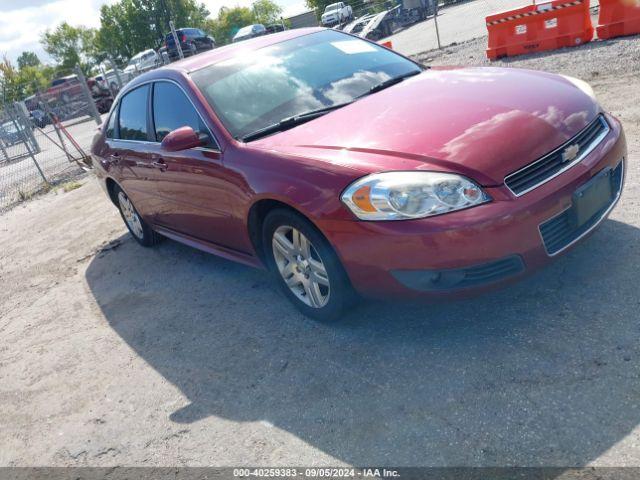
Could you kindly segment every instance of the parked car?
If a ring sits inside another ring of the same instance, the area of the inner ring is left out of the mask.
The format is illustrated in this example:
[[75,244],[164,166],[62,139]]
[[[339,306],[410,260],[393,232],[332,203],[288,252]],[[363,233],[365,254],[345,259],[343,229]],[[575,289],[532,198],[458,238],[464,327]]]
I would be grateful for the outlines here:
[[12,146],[23,142],[24,138],[22,133],[13,121],[8,121],[0,125],[0,141],[3,147],[7,148]]
[[95,82],[91,88],[91,92],[92,98],[95,104],[96,108],[100,114],[107,113],[110,109],[113,103],[114,98],[114,94],[112,90],[97,82]]
[[321,22],[323,26],[331,26],[337,24],[341,24],[350,20],[353,16],[352,7],[342,2],[331,4],[326,7],[321,17]]
[[148,49],[133,56],[129,61],[124,70],[127,73],[133,75],[152,69],[156,68],[162,64],[162,61],[158,53],[152,49]]
[[51,81],[50,86],[45,92],[45,95],[50,99],[55,98],[65,103],[69,103],[82,97],[83,93],[83,90],[77,75],[73,74],[55,79]]
[[400,9],[398,13],[398,19],[400,24],[404,26],[412,24],[424,20],[435,13],[436,5],[436,0],[401,0],[400,5]]
[[[215,40],[210,36],[206,34],[203,30],[195,28],[183,28],[175,30],[184,56],[185,57],[191,56],[215,48]],[[179,54],[172,34],[170,31],[165,37],[165,46],[171,62],[179,59]]]
[[285,29],[284,25],[280,23],[279,23],[268,25],[264,28],[266,29],[266,33],[275,33],[280,32],[285,30]]
[[357,18],[345,25],[342,29],[343,32],[348,33],[355,35],[359,35],[375,16],[375,14],[366,14]]
[[157,52],[161,60],[161,64],[164,65],[169,64],[171,61],[168,54],[166,45],[165,45],[161,47],[160,47]]
[[44,107],[41,103],[36,95],[31,95],[24,98],[24,104],[28,113],[30,122],[32,127],[37,127],[42,128],[49,124],[50,120],[44,111]]
[[253,24],[240,28],[237,32],[232,39],[233,43],[264,35],[268,33],[266,28],[261,24]]
[[375,43],[332,30],[303,28],[227,46],[182,62],[179,69],[168,67],[143,74],[128,84],[91,147],[97,177],[137,242],[148,247],[167,237],[245,264],[269,269],[287,297],[304,313],[318,319],[337,319],[355,296],[448,298],[478,292],[513,281],[548,263],[584,238],[604,220],[621,196],[627,151],[621,123],[601,108],[588,84],[570,77],[512,68],[427,68]]
[[130,70],[117,70],[117,76],[114,69],[109,69],[104,72],[104,75],[101,73],[95,76],[94,78],[101,88],[107,88],[114,92],[118,92],[120,88],[120,85],[118,81],[118,75],[123,85],[129,82],[135,76],[135,72]]
[[363,29],[359,36],[363,38],[368,38],[374,40],[378,40],[390,36],[394,31],[396,26],[395,15],[399,8],[395,7],[393,10],[384,11],[374,15]]
[[37,108],[29,111],[29,118],[32,124],[32,126],[36,126],[40,128],[43,128],[50,123],[50,120],[46,114],[42,109]]

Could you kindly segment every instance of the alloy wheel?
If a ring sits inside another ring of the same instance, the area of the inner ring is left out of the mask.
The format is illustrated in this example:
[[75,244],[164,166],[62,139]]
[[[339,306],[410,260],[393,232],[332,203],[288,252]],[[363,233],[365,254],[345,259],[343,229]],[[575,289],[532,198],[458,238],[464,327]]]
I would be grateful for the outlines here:
[[288,287],[295,296],[307,305],[313,308],[321,308],[327,304],[330,294],[330,284],[326,268],[317,250],[305,235],[293,226],[283,225],[275,230],[272,240],[272,246],[275,262],[279,272]]
[[144,235],[143,230],[142,223],[132,204],[126,195],[121,191],[120,191],[118,195],[118,200],[121,211],[124,218],[131,231],[134,235],[140,239],[142,239]]

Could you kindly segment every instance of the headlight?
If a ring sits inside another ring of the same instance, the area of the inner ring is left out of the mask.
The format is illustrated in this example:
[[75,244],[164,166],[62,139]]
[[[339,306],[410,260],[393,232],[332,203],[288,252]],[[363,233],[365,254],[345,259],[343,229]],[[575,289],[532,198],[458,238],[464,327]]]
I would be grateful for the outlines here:
[[349,186],[340,198],[358,218],[364,220],[397,220],[421,218],[450,212],[475,206],[492,200],[475,182],[456,174],[434,172],[408,171],[406,172],[389,172],[369,175],[358,180]]
[[590,97],[594,100],[596,100],[596,97],[592,87],[586,82],[580,79],[573,77],[565,75],[560,75],[564,78],[570,82],[584,93]]

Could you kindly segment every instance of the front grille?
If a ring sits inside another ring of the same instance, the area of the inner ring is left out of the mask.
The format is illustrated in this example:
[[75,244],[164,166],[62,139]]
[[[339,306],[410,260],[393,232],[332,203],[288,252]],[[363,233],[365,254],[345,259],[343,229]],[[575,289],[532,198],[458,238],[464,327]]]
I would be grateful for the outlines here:
[[491,283],[519,273],[524,270],[524,265],[520,256],[512,256],[507,258],[493,262],[464,269],[464,278],[455,287],[462,288]]
[[623,161],[618,166],[611,171],[612,179],[611,177],[613,196],[608,204],[603,206],[601,210],[595,213],[590,219],[580,226],[575,226],[572,220],[574,215],[573,207],[570,208],[553,218],[541,224],[539,228],[546,251],[550,255],[555,255],[569,246],[585,235],[597,225],[608,212],[619,197],[621,191],[623,178]]
[[[602,140],[606,136],[610,129],[603,115],[599,115],[595,120],[570,140],[545,156],[521,169],[505,177],[505,185],[517,196],[522,195],[545,183],[578,163],[592,151]],[[574,146],[578,147],[573,159],[569,160],[565,159],[565,151]]]

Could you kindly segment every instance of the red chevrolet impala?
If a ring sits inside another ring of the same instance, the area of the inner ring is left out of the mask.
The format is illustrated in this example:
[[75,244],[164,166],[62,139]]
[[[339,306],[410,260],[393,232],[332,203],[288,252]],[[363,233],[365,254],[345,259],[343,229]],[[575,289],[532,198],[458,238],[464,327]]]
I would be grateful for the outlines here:
[[478,291],[514,280],[552,260],[594,230],[610,212],[622,192],[626,149],[621,123],[600,108],[589,85],[577,79],[540,72],[494,68],[427,68],[374,43],[332,30],[304,29],[266,36],[210,51],[138,77],[122,90],[91,149],[99,180],[120,211],[131,234],[142,246],[153,246],[164,236],[251,266],[267,266],[292,302],[308,316],[323,319],[337,318],[357,293],[372,296],[443,296]]

